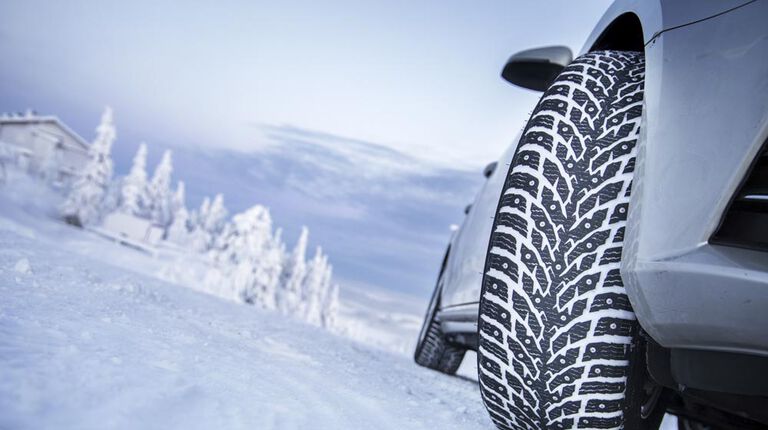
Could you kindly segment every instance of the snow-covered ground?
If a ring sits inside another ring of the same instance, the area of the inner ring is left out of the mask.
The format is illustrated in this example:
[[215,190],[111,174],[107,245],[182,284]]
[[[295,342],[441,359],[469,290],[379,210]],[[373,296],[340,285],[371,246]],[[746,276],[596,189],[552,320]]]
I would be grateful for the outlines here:
[[62,224],[50,218],[53,208],[41,203],[51,198],[41,189],[15,187],[14,195],[0,194],[0,382],[0,428],[18,429],[67,428],[283,428],[371,428],[375,429],[466,428],[489,428],[491,424],[479,399],[475,380],[449,377],[415,366],[409,356],[388,353],[254,307],[227,301],[157,279],[149,257]]
[[[468,355],[458,377],[450,377],[415,366],[409,355],[420,321],[423,304],[409,297],[357,287],[342,293],[339,335],[287,318],[282,315],[196,291],[193,285],[176,285],[158,278],[166,262],[55,221],[55,195],[29,181],[20,181],[0,189],[0,429],[166,429],[170,428],[327,429],[489,429],[493,427],[479,399],[473,353]],[[670,419],[665,428],[674,428]]]

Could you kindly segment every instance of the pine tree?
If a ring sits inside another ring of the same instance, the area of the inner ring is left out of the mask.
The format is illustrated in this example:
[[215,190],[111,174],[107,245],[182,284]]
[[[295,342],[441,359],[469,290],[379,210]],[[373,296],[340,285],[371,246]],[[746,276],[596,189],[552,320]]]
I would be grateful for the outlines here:
[[111,108],[106,107],[102,115],[100,123],[96,130],[96,137],[89,150],[91,158],[84,168],[82,173],[74,182],[67,198],[62,206],[62,215],[68,223],[79,226],[84,226],[96,222],[101,218],[103,207],[102,207],[104,196],[112,180],[113,166],[110,154],[112,145],[116,137],[116,132],[113,123],[113,116]]
[[167,239],[179,245],[188,245],[190,240],[189,221],[190,216],[185,203],[185,186],[183,181],[179,181],[172,200],[173,214],[173,220],[168,229],[167,235]]
[[113,171],[113,163],[111,157],[111,149],[116,137],[116,130],[114,126],[112,107],[107,106],[102,114],[100,123],[96,130],[97,135],[91,147],[92,152],[99,155],[103,158],[104,170],[104,175],[107,183],[112,179]]
[[191,234],[188,227],[189,219],[189,214],[186,207],[181,207],[174,215],[173,221],[169,227],[168,230],[166,239],[176,244],[185,246],[191,244]]
[[306,227],[302,227],[300,236],[284,268],[280,281],[281,288],[277,295],[277,305],[280,311],[287,315],[298,315],[302,307],[302,286],[306,273],[306,251],[309,231]]
[[272,221],[268,209],[257,205],[233,217],[232,222],[224,227],[210,254],[218,270],[223,271],[230,282],[233,295],[246,302],[266,307],[272,306],[274,294],[278,283],[282,264],[280,250],[272,233]]
[[191,222],[196,226],[202,226],[203,222],[202,220],[206,218],[210,210],[210,206],[211,202],[209,197],[204,197],[204,198],[198,210],[193,212],[193,216],[191,218]]
[[190,227],[190,244],[193,249],[199,252],[205,252],[210,248],[212,236],[204,229],[204,220],[207,218],[210,211],[210,199],[206,196],[203,200],[199,209],[191,214],[189,223]]
[[105,214],[112,213],[118,209],[121,198],[122,181],[120,177],[111,181],[110,182],[106,189],[102,200],[100,213]]
[[223,231],[226,225],[226,219],[228,212],[223,203],[223,196],[217,193],[212,202],[206,197],[203,202],[199,211],[196,215],[192,232],[192,240],[194,248],[200,252],[204,252],[215,246],[225,232]]
[[325,295],[322,307],[321,320],[321,325],[326,328],[331,329],[336,327],[338,319],[338,314],[340,306],[339,297],[339,285],[331,282],[332,268],[330,265],[326,274],[328,288]]
[[327,258],[322,252],[321,248],[317,247],[313,259],[309,262],[306,275],[301,288],[303,311],[301,314],[304,320],[313,324],[320,325],[324,295],[326,287],[326,278],[328,266]]
[[261,302],[263,307],[269,309],[278,309],[278,300],[282,287],[282,276],[287,260],[286,246],[282,239],[283,229],[277,228],[273,236],[270,251],[264,258],[269,261],[270,267],[278,267],[277,280],[274,284],[271,289],[264,291]]
[[185,182],[178,180],[176,189],[171,200],[171,209],[174,214],[183,208],[186,210]]
[[282,272],[284,263],[284,246],[281,240],[277,237],[273,236],[270,240],[268,246],[261,255],[261,271],[256,284],[254,286],[254,292],[258,299],[258,303],[262,307],[268,309],[277,309],[277,293],[280,283],[280,276]]
[[152,221],[157,225],[166,228],[170,224],[172,215],[171,208],[171,190],[170,192],[172,169],[171,150],[166,150],[163,155],[161,161],[156,168],[149,186],[149,192],[151,204],[150,208]]
[[123,180],[121,191],[121,198],[120,211],[138,216],[147,216],[147,205],[148,201],[147,178],[146,168],[147,148],[146,143],[141,143],[133,159],[133,163],[130,172]]
[[207,232],[214,236],[220,232],[226,220],[228,212],[223,203],[223,195],[219,193],[214,198],[214,199],[202,217],[202,226]]

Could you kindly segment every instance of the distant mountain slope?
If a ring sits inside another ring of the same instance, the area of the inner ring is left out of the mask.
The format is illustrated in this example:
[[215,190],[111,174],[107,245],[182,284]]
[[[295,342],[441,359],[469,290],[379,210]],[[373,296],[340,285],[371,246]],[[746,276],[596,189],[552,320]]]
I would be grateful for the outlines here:
[[[313,244],[321,244],[334,263],[336,279],[341,283],[372,284],[382,288],[412,293],[426,301],[449,236],[449,225],[462,222],[464,206],[470,202],[483,180],[480,170],[472,172],[434,166],[387,148],[372,143],[283,126],[265,128],[271,144],[258,152],[246,153],[173,146],[175,175],[186,180],[189,205],[193,207],[205,197],[223,191],[227,207],[235,213],[257,202],[270,208],[277,226],[283,227],[287,242],[294,242],[303,224],[311,228]],[[119,172],[127,171],[136,146],[120,141],[113,150]],[[152,142],[150,158],[159,156],[163,146]]]

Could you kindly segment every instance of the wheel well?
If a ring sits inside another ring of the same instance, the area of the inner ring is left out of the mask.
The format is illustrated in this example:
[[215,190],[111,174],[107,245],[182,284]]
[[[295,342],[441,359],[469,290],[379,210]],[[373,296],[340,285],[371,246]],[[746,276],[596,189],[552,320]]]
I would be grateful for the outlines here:
[[608,50],[635,51],[644,52],[644,39],[642,25],[636,14],[627,12],[621,15],[614,20],[603,32],[596,40],[589,51]]

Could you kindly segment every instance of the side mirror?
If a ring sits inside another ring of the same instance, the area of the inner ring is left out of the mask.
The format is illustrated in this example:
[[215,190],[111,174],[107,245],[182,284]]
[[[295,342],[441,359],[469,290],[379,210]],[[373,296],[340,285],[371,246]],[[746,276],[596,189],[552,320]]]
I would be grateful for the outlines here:
[[483,172],[484,178],[488,178],[492,175],[496,168],[498,163],[497,162],[494,162],[490,163],[484,168]]
[[563,45],[526,50],[515,54],[507,61],[501,75],[505,80],[515,85],[537,91],[544,91],[548,88],[558,75],[573,59],[572,51]]

